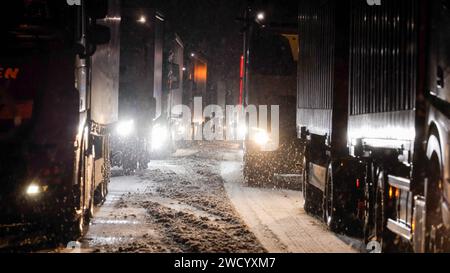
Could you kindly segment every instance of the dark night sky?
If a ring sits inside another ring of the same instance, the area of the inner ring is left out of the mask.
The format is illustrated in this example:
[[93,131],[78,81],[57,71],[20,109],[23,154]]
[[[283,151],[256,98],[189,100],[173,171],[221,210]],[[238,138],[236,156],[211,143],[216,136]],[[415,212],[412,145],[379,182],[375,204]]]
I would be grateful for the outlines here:
[[[167,20],[173,29],[180,35],[184,42],[187,50],[200,52],[206,56],[208,60],[210,80],[212,84],[221,79],[225,81],[230,89],[234,89],[233,92],[237,92],[239,85],[239,61],[243,50],[242,23],[235,20],[243,14],[248,1],[245,0],[153,0],[154,6],[165,14]],[[267,12],[270,17],[274,18],[278,21],[282,18],[290,18],[295,20],[297,12],[297,1],[289,0],[279,0],[275,1],[265,0],[254,0],[253,3],[255,10],[263,10]]]
[[155,6],[163,12],[172,28],[181,36],[185,44],[186,50],[200,52],[207,58],[209,67],[210,83],[214,84],[217,80],[222,79],[228,83],[230,88],[237,89],[239,84],[239,62],[242,51],[242,35],[240,31],[242,27],[240,23],[235,20],[243,11],[245,6],[245,1],[231,0],[155,0]]

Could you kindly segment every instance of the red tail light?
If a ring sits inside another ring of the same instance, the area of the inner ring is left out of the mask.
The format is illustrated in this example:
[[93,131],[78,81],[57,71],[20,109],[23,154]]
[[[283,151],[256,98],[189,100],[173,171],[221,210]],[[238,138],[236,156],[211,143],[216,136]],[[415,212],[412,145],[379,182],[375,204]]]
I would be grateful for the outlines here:
[[242,105],[243,103],[243,99],[244,83],[243,84],[244,76],[244,56],[241,56],[240,63],[240,86],[239,105]]
[[360,188],[360,179],[356,179],[356,188]]

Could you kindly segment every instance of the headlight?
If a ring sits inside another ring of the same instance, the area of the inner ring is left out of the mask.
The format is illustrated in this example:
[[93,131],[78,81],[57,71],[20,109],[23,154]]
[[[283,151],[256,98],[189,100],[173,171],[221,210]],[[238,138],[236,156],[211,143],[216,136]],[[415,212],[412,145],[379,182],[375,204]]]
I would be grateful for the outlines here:
[[170,136],[167,127],[159,125],[155,125],[153,128],[152,132],[151,145],[153,150],[157,150],[162,148]]
[[237,129],[238,136],[238,140],[245,139],[246,136],[248,132],[247,126],[245,125],[240,125]]
[[119,122],[116,128],[116,130],[117,134],[123,137],[126,137],[132,134],[134,130],[134,121],[132,120],[128,120],[130,121],[123,121]]
[[47,189],[47,187],[45,186],[40,186],[40,185],[36,183],[32,183],[27,187],[26,192],[26,194],[29,196],[37,196],[42,193],[46,191]]
[[255,134],[254,138],[254,142],[257,144],[262,146],[267,144],[270,140],[270,138],[267,132],[265,131],[259,131]]

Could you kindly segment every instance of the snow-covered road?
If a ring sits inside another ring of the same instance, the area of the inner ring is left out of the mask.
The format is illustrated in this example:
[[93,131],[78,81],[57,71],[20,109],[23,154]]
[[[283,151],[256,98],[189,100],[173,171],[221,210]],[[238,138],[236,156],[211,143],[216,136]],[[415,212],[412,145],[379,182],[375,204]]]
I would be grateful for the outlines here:
[[241,170],[243,165],[240,160],[229,160],[221,163],[221,173],[225,180],[225,187],[231,201],[243,220],[260,241],[265,248],[270,252],[282,253],[286,252],[293,253],[354,253],[361,247],[359,242],[346,237],[336,235],[331,232],[318,220],[306,214],[302,207],[303,202],[301,193],[296,191],[255,188],[248,187],[244,184]]
[[[244,185],[242,175],[242,151],[235,145],[220,143],[205,143],[186,150],[180,150],[172,157],[166,160],[152,161],[147,170],[130,177],[114,177],[111,182],[109,195],[105,204],[97,210],[87,233],[81,241],[81,247],[74,252],[230,252],[234,253],[259,252],[355,252],[354,248],[337,236],[330,232],[317,220],[305,214],[302,208],[301,192],[250,188]],[[61,253],[69,250],[60,249]]]

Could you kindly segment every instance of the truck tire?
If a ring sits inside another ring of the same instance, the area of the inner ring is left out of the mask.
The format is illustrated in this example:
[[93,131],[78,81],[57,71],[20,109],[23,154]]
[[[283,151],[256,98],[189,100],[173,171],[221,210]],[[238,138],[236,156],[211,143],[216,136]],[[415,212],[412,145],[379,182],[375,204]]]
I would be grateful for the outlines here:
[[85,217],[80,216],[74,211],[70,211],[72,212],[65,213],[60,217],[64,218],[60,222],[52,224],[49,228],[52,231],[47,233],[53,233],[51,238],[54,242],[58,244],[62,244],[66,245],[69,241],[76,241],[80,239],[83,235],[86,227]]
[[107,181],[103,181],[97,188],[95,191],[94,200],[94,202],[95,206],[99,206],[103,204],[106,200],[106,199],[108,192],[108,183]]
[[384,191],[385,185],[384,186],[385,181],[384,174],[385,173],[380,170],[376,170],[377,176],[377,187],[376,192],[375,215],[375,220],[374,218],[375,226],[375,232],[376,238],[375,238],[378,242],[382,243],[383,232],[384,232],[387,223],[386,222],[384,209],[385,201]]
[[[55,226],[56,233],[59,234],[58,239],[61,243],[66,243],[70,241],[75,241],[81,238],[84,234],[87,225],[86,220],[85,213],[78,211],[72,207],[65,212],[61,223]],[[83,190],[77,187],[74,190],[73,196],[82,203],[84,198],[83,194]],[[80,195],[79,199],[75,195]]]
[[375,239],[376,235],[376,207],[378,194],[376,184],[377,178],[377,170],[373,162],[368,161],[364,165],[365,173],[361,177],[365,177],[364,189],[364,193],[365,207],[363,225],[363,232],[364,240],[366,244]]
[[102,174],[103,180],[100,184],[95,191],[94,198],[94,203],[97,207],[98,206],[102,205],[106,200],[106,199],[108,192],[108,185],[110,180],[111,174],[111,163],[110,152],[108,151],[104,153],[105,160],[102,169]]
[[95,209],[95,192],[94,183],[91,188],[91,192],[88,205],[88,212],[86,215],[87,218],[86,221],[88,224],[93,217],[94,217]]
[[80,215],[80,216],[76,218],[74,222],[72,224],[72,228],[71,233],[68,234],[75,240],[77,240],[79,239],[83,236],[86,229],[87,224],[85,220],[85,215]]
[[86,199],[86,179],[85,179],[87,172],[86,168],[88,164],[87,165],[86,147],[88,142],[85,136],[81,142],[80,153],[79,169],[78,178],[79,184],[74,186],[76,187],[73,190],[73,197],[76,202],[77,207],[79,208],[78,212],[72,209],[69,212],[68,221],[63,227],[63,236],[70,240],[76,240],[83,236],[87,224],[86,221],[86,214],[84,210]]
[[306,162],[306,158],[304,155],[302,162],[302,169],[303,167],[302,174],[302,181],[301,188],[303,199],[304,201],[305,199],[305,188],[307,176],[306,175],[306,168],[307,170]]
[[88,211],[86,215],[87,219],[86,220],[87,223],[89,223],[91,218],[94,217],[95,203],[95,192],[96,188],[95,187],[95,163],[94,154],[95,148],[93,145],[91,149],[92,153],[88,156],[88,159],[90,163],[91,168],[90,187],[90,191],[88,203]]
[[309,177],[308,173],[309,171],[309,166],[308,168],[309,163],[305,160],[306,163],[305,163],[303,171],[304,172],[303,177],[304,177],[303,186],[303,196],[304,198],[303,203],[303,207],[306,213],[310,215],[311,215],[315,213],[313,201],[313,196],[311,187],[313,187],[308,183]]
[[133,175],[134,173],[137,169],[137,159],[134,157],[130,157],[132,158],[124,158],[123,161],[123,167],[124,175],[127,176]]
[[335,232],[339,232],[342,227],[342,221],[338,204],[338,200],[336,198],[336,190],[334,186],[333,171],[332,164],[330,164],[327,173],[326,183],[323,203],[324,207],[323,208],[323,219],[326,224],[331,231]]
[[429,181],[428,186],[428,191],[426,194],[426,202],[427,206],[426,213],[426,234],[428,235],[426,239],[426,247],[425,251],[428,253],[441,253],[450,250],[446,248],[448,238],[446,238],[447,233],[444,227],[441,208],[442,197],[441,186],[443,182],[441,168],[439,159],[437,155],[434,153],[429,162],[429,166],[428,177]]
[[386,172],[381,168],[377,168],[376,172],[377,176],[376,200],[375,209],[375,218],[374,220],[375,224],[376,240],[380,243],[383,253],[396,252],[397,247],[395,246],[396,236],[391,231],[387,229],[387,225],[388,213],[387,208],[388,200],[387,191],[388,185],[386,177]]

